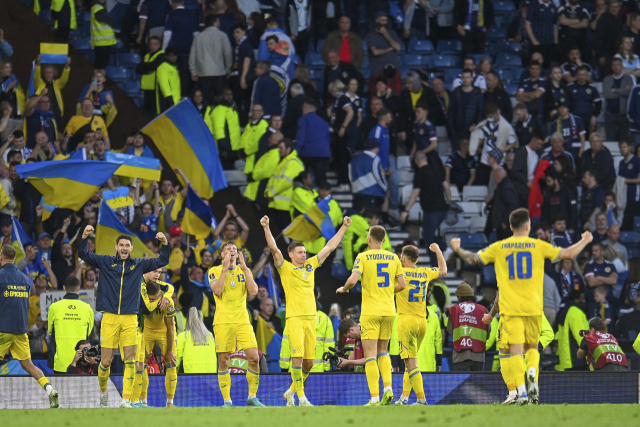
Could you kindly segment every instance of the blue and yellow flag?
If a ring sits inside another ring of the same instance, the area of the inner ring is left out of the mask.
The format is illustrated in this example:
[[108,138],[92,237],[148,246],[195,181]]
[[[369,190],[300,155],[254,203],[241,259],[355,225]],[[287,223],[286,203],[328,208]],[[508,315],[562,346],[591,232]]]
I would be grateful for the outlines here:
[[189,185],[187,195],[184,215],[181,227],[182,231],[188,234],[195,236],[198,240],[207,238],[211,233],[211,227],[217,227],[216,221],[212,214],[211,209],[195,192]]
[[108,204],[111,209],[116,209],[128,206],[134,206],[134,201],[130,194],[129,187],[118,187],[118,189],[112,190],[103,191],[102,196],[104,201]]
[[283,232],[284,235],[292,239],[300,241],[312,241],[322,236],[329,241],[335,234],[335,228],[329,215],[330,205],[329,207],[330,196],[319,202],[305,213],[296,217],[291,223]]
[[62,208],[77,210],[81,209],[94,193],[113,175],[120,165],[113,163],[98,161],[68,160],[63,162],[59,161],[47,161],[25,164],[16,166],[16,171],[21,178],[28,178],[30,183],[43,195],[46,203]]
[[133,250],[130,257],[139,258],[143,258],[148,254],[149,257],[155,258],[157,256],[147,248],[142,241],[138,238],[136,234],[127,229],[107,203],[103,200],[100,206],[96,228],[95,251],[96,254],[112,255],[115,253],[115,246],[117,237],[121,235],[126,235],[132,237]]
[[215,192],[227,187],[227,183],[222,169],[216,145],[212,135],[204,120],[189,99],[184,99],[149,123],[141,131],[153,139],[156,146],[173,169],[180,168],[190,180],[194,189],[198,190],[200,197],[207,199],[211,198]]
[[44,196],[42,196],[40,201],[40,205],[44,206],[44,211],[42,217],[42,221],[44,221],[48,220],[52,213],[57,207],[58,206],[50,205],[45,203]]
[[116,175],[134,178],[139,178],[154,181],[160,181],[161,175],[161,171],[159,168],[160,160],[154,158],[140,157],[134,155],[117,153],[108,150],[105,154],[105,159],[107,162],[120,164],[120,166],[115,173]]
[[33,61],[32,64],[32,68],[29,81],[27,93],[27,98],[30,98],[35,95],[36,90],[34,81],[35,67],[35,61]]
[[22,227],[20,223],[15,216],[12,216],[12,227],[11,246],[15,247],[16,253],[16,258],[15,262],[16,264],[25,257],[24,248],[25,243],[32,243],[32,241],[27,235]]
[[40,43],[40,63],[45,64],[66,64],[67,59],[68,55],[68,44],[54,43]]
[[[258,348],[265,354],[269,354],[271,361],[269,368],[269,372],[280,372],[279,366],[279,360],[282,341],[282,336],[273,329],[271,329],[265,320],[260,315],[258,317],[255,334]],[[271,369],[273,365],[274,370]]]

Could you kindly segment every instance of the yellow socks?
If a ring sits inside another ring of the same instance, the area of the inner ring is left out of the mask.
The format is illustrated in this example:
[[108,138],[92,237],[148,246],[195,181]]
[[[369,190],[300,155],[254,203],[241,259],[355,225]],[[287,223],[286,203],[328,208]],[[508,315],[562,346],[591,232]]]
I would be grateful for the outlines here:
[[177,385],[177,368],[174,366],[166,368],[165,377],[165,383],[167,399],[173,399]]
[[305,383],[310,373],[310,372],[305,371],[303,367],[302,369],[302,379],[303,383]]
[[523,361],[522,355],[516,355],[512,354],[509,359],[509,363],[511,368],[511,373],[515,381],[516,387],[519,395],[526,395],[525,374],[525,367]]
[[402,397],[408,398],[410,395],[412,389],[412,385],[410,380],[409,377],[409,373],[406,369],[403,376],[403,388]]
[[536,348],[531,348],[526,351],[525,356],[525,360],[526,364],[527,372],[531,372],[533,368],[535,371],[536,383],[538,380],[539,367],[540,359],[540,354]]
[[135,377],[135,361],[132,359],[125,361],[124,365],[123,384],[123,400],[129,400],[131,395],[132,390]]
[[509,392],[515,392],[516,386],[514,378],[510,364],[510,354],[504,353],[500,349],[499,354],[499,360],[501,373],[504,381],[507,386]]
[[140,396],[140,400],[146,404],[147,394],[149,383],[148,373],[147,366],[149,365],[144,365],[144,367],[142,379],[142,384]]
[[143,372],[141,369],[140,371],[136,370],[132,394],[131,395],[131,402],[137,402],[140,400],[143,383]]
[[298,398],[302,398],[305,397],[304,390],[304,386],[302,370],[301,366],[292,366],[291,373],[293,383],[291,389],[297,392]]
[[[425,399],[425,395],[423,386],[423,382],[421,373],[418,367],[410,370],[408,374],[411,385],[415,392],[418,399]],[[405,375],[407,373],[405,370]]]
[[110,365],[108,368],[104,368],[102,364],[100,362],[99,367],[98,375],[99,381],[100,389],[103,393],[107,391],[107,384],[110,374]]
[[37,380],[38,382],[48,394],[50,394],[50,390],[54,389],[53,388],[48,379],[44,376]]
[[218,379],[219,385],[223,398],[225,402],[231,400],[230,395],[230,387],[231,385],[230,372],[231,371],[227,370],[223,372],[218,371]]
[[380,374],[378,369],[378,365],[374,357],[366,359],[365,364],[365,371],[369,388],[373,404],[379,400],[379,380]]
[[246,378],[248,385],[248,392],[249,398],[255,397],[257,393],[258,388],[260,379],[260,375],[259,372],[252,371],[251,369],[247,368],[246,374]]
[[391,360],[389,354],[385,352],[386,353],[379,353],[377,356],[377,364],[382,378],[383,384],[385,388],[391,387],[392,383],[392,367]]

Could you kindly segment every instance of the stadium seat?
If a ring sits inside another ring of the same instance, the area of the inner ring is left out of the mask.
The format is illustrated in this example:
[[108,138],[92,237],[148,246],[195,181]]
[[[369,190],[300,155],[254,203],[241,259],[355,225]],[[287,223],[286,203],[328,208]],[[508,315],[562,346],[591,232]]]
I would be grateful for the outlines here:
[[316,52],[320,53],[322,52],[325,41],[325,39],[320,39],[317,41]]
[[421,54],[423,55],[434,54],[435,50],[433,44],[430,40],[421,40],[411,39],[408,46],[408,54]]
[[640,249],[632,248],[628,248],[628,255],[629,259],[634,258],[640,258]]
[[519,84],[520,78],[525,69],[524,67],[513,67],[511,71],[512,78],[512,82],[518,84]]
[[311,67],[319,67],[324,68],[325,64],[320,54],[316,53],[308,53],[306,56],[305,61],[306,65],[310,66]]
[[639,232],[640,232],[640,216],[635,216],[634,219],[634,231]]
[[463,186],[463,202],[484,202],[486,195],[487,197],[488,191],[487,186]]
[[496,40],[489,40],[485,41],[485,47],[484,52],[487,54],[494,55],[496,52]]
[[76,49],[80,51],[92,50],[92,46],[89,38],[80,38],[78,39],[74,39],[69,41],[69,45],[70,44]]
[[[474,58],[477,65],[479,66],[480,63],[483,58],[487,56],[491,57],[491,55],[484,53],[480,53],[482,54],[469,54],[467,55]],[[493,62],[493,57],[492,60]]]
[[439,40],[437,46],[438,54],[442,55],[455,54],[459,54],[462,50],[462,43],[458,40]]
[[426,58],[421,55],[410,54],[404,56],[403,61],[404,65],[408,67],[422,67],[425,63]]
[[482,285],[497,285],[497,281],[496,277],[495,268],[494,264],[490,264],[485,266],[484,265],[482,272]]
[[487,219],[486,217],[476,216],[478,217],[474,217],[469,220],[469,233],[483,233],[485,229]]
[[360,71],[364,78],[368,80],[370,78],[371,72],[370,68],[364,68],[364,67],[360,69]]
[[458,202],[458,206],[463,209],[462,216],[463,216],[468,219],[475,216],[479,216],[481,212],[479,204],[476,202]]
[[141,96],[142,96],[142,91],[140,87],[140,83],[136,81],[124,81],[119,84],[119,85],[126,94],[132,97]]
[[444,70],[444,77],[446,82],[453,82],[453,81],[457,76],[461,74],[462,70],[457,68],[450,68],[452,69],[448,69]]
[[234,186],[246,185],[247,181],[246,176],[243,171],[231,170],[225,170],[224,172],[226,180],[229,185]]
[[301,57],[297,54],[295,54],[293,58],[293,62],[297,64],[302,64],[302,62]]
[[108,66],[105,70],[108,78],[116,82],[122,82],[129,79],[133,77],[132,70],[118,67]]
[[460,68],[462,64],[462,60],[461,57],[452,55],[434,55],[429,58],[429,64],[430,68],[442,69],[449,68]]
[[503,84],[509,84],[513,82],[512,76],[511,69],[510,69],[499,68],[495,70],[498,74],[502,80]]
[[451,197],[452,201],[461,201],[461,197],[459,193],[458,188],[455,186],[451,186],[450,189]]
[[495,43],[495,52],[520,52],[523,50],[521,42],[516,40],[500,40]]
[[504,12],[515,11],[516,9],[514,3],[510,1],[496,1],[493,3],[494,11],[497,12]]
[[51,23],[52,19],[52,15],[51,10],[45,9],[43,10],[41,10],[39,14],[39,18],[47,24]]
[[627,249],[632,248],[636,249],[640,249],[640,232],[632,231],[624,231],[620,233],[619,242],[623,245],[627,247]]
[[411,170],[411,162],[408,155],[401,155],[401,156],[397,156],[397,169],[400,170]]
[[505,39],[508,37],[506,28],[501,28],[493,27],[488,30],[486,34],[487,38],[492,39],[498,39],[500,40]]
[[462,233],[458,236],[461,240],[461,247],[462,247],[468,250],[478,250],[486,247],[488,243],[486,238],[483,233]]
[[444,238],[448,242],[453,237],[461,233],[466,233],[469,227],[469,222],[464,218],[460,215],[458,215],[458,221],[454,224],[450,225],[443,221],[439,228],[439,236]]
[[324,74],[323,70],[317,69],[309,69],[310,78],[314,80],[317,79],[323,79],[324,75]]
[[117,39],[117,40],[116,44],[112,46],[112,54],[115,53],[127,52],[126,51],[126,49],[124,47],[124,45],[121,39]]
[[516,55],[498,55],[496,59],[496,67],[522,67],[522,60],[520,56]]
[[604,142],[603,145],[608,148],[608,149],[613,157],[618,156],[620,156],[620,152],[618,142],[614,142],[608,141],[610,142]]
[[518,85],[516,84],[508,84],[506,85],[505,86],[505,91],[511,96],[515,96],[517,92],[518,88]]
[[495,15],[494,18],[494,24],[496,28],[504,28],[504,22],[506,21],[505,16],[506,15]]

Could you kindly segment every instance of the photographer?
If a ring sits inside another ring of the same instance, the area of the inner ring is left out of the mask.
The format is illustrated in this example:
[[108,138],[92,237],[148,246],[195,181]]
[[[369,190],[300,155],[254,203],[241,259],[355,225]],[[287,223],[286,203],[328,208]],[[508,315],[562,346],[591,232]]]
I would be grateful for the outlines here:
[[90,352],[91,346],[88,340],[80,340],[75,347],[76,352],[72,362],[68,367],[66,371],[67,374],[79,374],[90,375],[97,374],[98,370],[98,362],[95,357],[89,357],[86,353],[91,354]]
[[341,337],[344,337],[355,341],[355,344],[347,359],[339,357],[339,363],[336,368],[345,370],[352,366],[354,372],[364,372],[365,359],[361,339],[361,334],[360,325],[350,318],[342,321],[339,326],[338,330]]
[[614,336],[606,332],[606,328],[605,321],[601,318],[594,318],[589,323],[589,331],[581,331],[580,333],[583,337],[582,341],[576,355],[578,359],[583,359],[586,355],[588,361],[594,370],[604,372],[624,372],[628,371],[627,359]]

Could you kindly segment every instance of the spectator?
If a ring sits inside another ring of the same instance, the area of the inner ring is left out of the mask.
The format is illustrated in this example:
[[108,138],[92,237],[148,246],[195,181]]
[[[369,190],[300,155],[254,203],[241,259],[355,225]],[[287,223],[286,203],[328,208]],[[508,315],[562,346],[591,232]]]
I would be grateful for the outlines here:
[[402,79],[401,75],[397,68],[393,64],[389,63],[384,66],[384,67],[382,72],[376,75],[371,75],[369,83],[369,93],[373,94],[377,92],[377,82],[383,79],[386,86],[392,90],[393,95],[400,96],[403,90]]
[[31,154],[33,151],[25,146],[25,138],[24,133],[20,130],[16,130],[9,136],[4,144],[0,148],[0,155],[4,160],[5,164],[10,164],[8,157],[9,153],[14,152],[21,154],[23,160],[26,160]]
[[[623,212],[619,210],[615,203],[616,196],[612,191],[608,191],[605,196],[604,202],[602,206],[596,207],[589,220],[589,226],[592,233],[596,228],[600,228],[599,236],[594,235],[594,241],[602,241],[607,238],[606,234],[606,230],[609,225],[615,224],[619,226],[622,224]],[[596,218],[600,215],[604,215],[604,218],[601,218],[602,225],[597,224]]]
[[248,15],[247,23],[248,25],[247,36],[253,49],[258,49],[260,45],[260,38],[265,30],[265,22],[264,18],[261,13],[254,12]]
[[[270,137],[275,133],[282,132],[283,126],[283,120],[282,116],[276,115],[272,115],[269,121],[269,126],[265,132],[260,139],[259,144],[258,152],[256,154],[256,161],[265,153],[269,150],[268,146],[270,145]],[[302,112],[302,107],[300,107],[300,117]],[[297,122],[293,126],[297,128]]]
[[507,175],[506,171],[500,167],[496,167],[492,173],[494,182],[496,186],[492,202],[492,209],[491,213],[492,221],[492,228],[496,231],[498,239],[503,239],[511,236],[512,232],[509,226],[509,216],[511,212],[519,207],[518,201],[519,197],[513,184],[511,177]]
[[258,317],[262,317],[262,319],[266,322],[268,327],[273,330],[278,334],[283,335],[283,327],[281,323],[280,319],[274,312],[274,304],[272,298],[266,298],[260,302],[260,311],[254,310],[253,313],[253,322],[254,331],[257,327],[258,323]]
[[[156,72],[159,66],[165,62],[164,52],[162,46],[159,36],[150,36],[148,44],[149,52],[144,55],[144,59],[136,67],[136,73],[142,75],[141,80],[141,88],[143,92],[144,100],[144,109],[152,118],[157,112],[155,88]],[[144,3],[143,8],[148,4]],[[161,0],[163,4],[167,3]],[[141,21],[143,16],[141,12]]]
[[578,229],[578,216],[576,196],[572,191],[562,184],[560,174],[554,170],[547,173],[545,179],[547,188],[543,190],[544,198],[540,220],[549,224],[555,227],[556,220],[560,216],[563,222],[566,220],[566,226],[572,232]]
[[631,37],[622,37],[618,43],[619,46],[617,51],[618,53],[613,57],[622,60],[623,73],[635,77],[640,77],[640,57],[633,52],[633,43]]
[[4,39],[4,33],[2,29],[0,27],[0,60],[2,60],[9,57],[13,55],[13,49],[11,45]]
[[[366,139],[366,149],[361,153],[354,156],[351,161],[348,168],[350,182],[353,195],[353,206],[362,206],[363,210],[382,206],[387,193],[387,180],[382,168],[380,159],[378,155],[380,148],[380,142],[372,138]],[[346,266],[350,267],[348,261]]]
[[633,51],[635,55],[640,55],[640,12],[634,12],[629,15],[629,23],[628,27],[624,30],[623,35],[630,38],[633,42]]
[[[494,66],[492,60],[490,56],[483,56],[480,61],[478,65],[479,70],[479,74],[480,74],[485,77],[485,81],[490,72],[495,71]],[[500,82],[498,87],[504,88],[502,82]]]
[[557,214],[552,220],[552,228],[550,236],[550,243],[556,246],[564,248],[572,245],[574,241],[576,241],[575,237],[573,234],[573,230],[567,230],[565,218],[561,214]]
[[588,328],[587,314],[585,316],[585,296],[579,290],[572,290],[566,299],[567,301],[565,305],[560,311],[556,319],[558,326],[558,346],[557,353],[559,357],[559,365],[555,368],[560,371],[569,370],[586,370],[587,366],[584,362],[576,358],[576,351],[582,339],[579,332]]
[[613,330],[613,334],[620,339],[631,338],[640,332],[640,259],[636,258],[632,258],[629,262],[629,274],[625,283],[621,296],[622,308],[620,311],[620,316]]
[[464,70],[462,74],[462,85],[455,89],[451,94],[448,114],[449,122],[449,131],[450,139],[455,142],[464,138],[468,139],[471,133],[482,119],[484,115],[484,100],[482,92],[477,88],[472,86],[473,74],[470,70]]
[[601,242],[607,239],[608,221],[606,213],[601,211],[597,207],[589,221],[591,225],[589,230],[593,232],[593,242]]
[[585,295],[587,303],[587,313],[588,318],[599,317],[599,307],[594,298],[594,289],[604,285],[613,286],[617,284],[618,276],[614,264],[604,259],[604,245],[601,243],[593,243],[591,248],[592,254],[592,259],[586,265],[584,269],[584,273],[587,286],[585,290]]
[[596,63],[601,69],[600,76],[607,75],[610,68],[611,60],[617,50],[615,45],[622,36],[623,30],[623,26],[618,16],[620,11],[620,4],[619,0],[610,0],[608,4],[606,12],[598,12],[597,22],[594,29],[593,39],[593,47],[595,52]]
[[188,312],[185,330],[178,334],[177,340],[176,363],[178,367],[182,366],[185,373],[215,373],[217,370],[217,362],[216,345],[213,336],[206,328],[196,307],[191,307]]
[[624,179],[627,188],[626,203],[623,222],[620,228],[624,231],[630,231],[634,228],[633,223],[634,218],[640,211],[640,159],[633,154],[631,145],[628,141],[623,139],[619,143],[620,154],[624,157],[620,162],[618,170],[618,175]]
[[415,112],[416,120],[413,126],[413,142],[410,154],[410,161],[413,162],[416,151],[421,151],[431,158],[439,156],[437,151],[438,143],[435,126],[428,120],[428,106],[425,104],[420,102],[415,105]]
[[512,123],[513,119],[513,108],[509,94],[501,87],[501,80],[497,72],[490,70],[485,77],[486,81],[486,90],[484,93],[484,105],[495,104],[499,109],[501,115],[505,118],[508,123]]
[[370,133],[369,137],[377,140],[381,146],[378,155],[380,157],[381,165],[387,176],[389,181],[389,211],[399,217],[398,206],[399,208],[399,179],[395,153],[391,153],[391,146],[389,129],[392,119],[391,112],[384,108],[377,112],[378,124]]
[[[227,210],[225,216],[213,233],[213,238],[217,240],[219,236],[222,236],[222,243],[219,248],[230,242],[234,243],[240,252],[246,253],[245,244],[248,239],[250,228],[246,223],[237,213],[233,204],[226,205]],[[221,250],[219,249],[217,253],[218,257],[221,255]],[[239,226],[242,232],[238,233]]]
[[285,55],[288,53],[289,58],[293,60],[296,54],[295,45],[283,29],[279,28],[278,19],[276,16],[271,16],[266,19],[266,29],[260,38],[259,50],[257,57],[257,61],[267,60],[270,58],[271,54],[267,46],[267,37],[276,36],[276,51]]
[[430,122],[435,126],[442,126],[446,124],[445,117],[442,106],[438,99],[434,90],[422,83],[419,74],[415,72],[409,72],[406,77],[406,89],[402,93],[399,101],[398,122],[399,135],[400,140],[405,142],[405,146],[407,151],[411,150],[411,145],[415,138],[413,132],[414,124],[416,120],[416,110],[418,103],[428,108],[428,115],[431,119]]
[[362,41],[358,35],[351,31],[351,21],[348,16],[343,16],[339,19],[338,30],[331,32],[327,37],[324,44],[322,52],[322,57],[325,63],[329,63],[328,57],[330,52],[337,52],[339,62],[352,64],[356,70],[360,69],[363,63],[365,54]]
[[571,109],[573,114],[581,118],[586,127],[588,125],[588,133],[595,132],[597,117],[600,113],[602,102],[597,88],[593,85],[588,83],[588,73],[587,68],[583,65],[576,70],[576,81],[568,86],[568,90],[570,94]]
[[491,171],[489,160],[489,154],[492,150],[497,149],[503,153],[511,151],[517,145],[517,139],[514,131],[510,124],[500,115],[500,111],[496,104],[488,104],[485,108],[485,113],[486,119],[479,123],[472,135],[472,142],[476,142],[474,137],[478,136],[477,141],[478,152],[481,153],[477,171],[475,185],[487,185],[490,179]]
[[616,224],[611,224],[607,231],[607,240],[602,241],[603,245],[608,245],[612,247],[617,253],[622,262],[626,264],[629,260],[627,249],[624,245],[620,244],[618,240],[620,235],[620,227]]
[[528,197],[533,183],[533,179],[539,159],[537,152],[541,149],[545,139],[544,134],[538,133],[533,135],[527,145],[521,147],[517,150],[511,175],[514,186],[518,194],[519,198],[520,207],[528,207]]
[[462,55],[464,57],[472,53],[483,53],[485,49],[485,35],[488,28],[494,27],[494,11],[492,2],[476,2],[472,0],[455,0],[453,11],[453,21],[462,44]]
[[593,71],[591,65],[590,65],[581,61],[581,50],[576,46],[571,46],[568,51],[567,55],[568,61],[561,65],[562,73],[562,77],[566,83],[571,83],[575,82],[576,78],[576,72],[579,67],[585,67],[588,75],[587,80],[591,84],[593,81],[592,73]]
[[109,134],[106,125],[101,117],[98,117],[93,114],[93,103],[88,99],[84,99],[82,102],[81,114],[72,117],[65,128],[65,133],[71,137],[69,141],[69,146],[66,148],[68,152],[74,151],[79,143],[84,140],[85,135],[90,132],[100,132],[107,148],[107,150],[110,146]]
[[[140,7],[139,20],[139,30],[136,42],[139,46],[145,43],[149,43],[149,48],[150,52],[156,52],[160,50],[161,46],[160,41],[164,34],[167,17],[172,9],[171,2],[163,0],[145,0]],[[154,49],[152,49],[150,43],[152,38],[157,38],[158,46],[154,45]]]
[[65,86],[69,78],[71,58],[68,57],[61,76],[56,79],[56,69],[51,65],[40,66],[40,54],[36,59],[36,65],[33,76],[34,80],[34,85],[36,89],[36,94],[41,92],[45,87],[50,97],[50,110],[54,115],[56,122],[60,124],[64,111],[64,106],[61,91]]
[[377,119],[377,113],[383,108],[385,108],[383,101],[380,97],[376,96],[369,97],[369,112],[363,119],[360,128],[360,145],[365,148],[365,142],[368,138],[368,136],[372,129],[378,124]]
[[591,148],[587,149],[583,154],[582,159],[582,170],[585,171],[593,168],[598,171],[598,176],[602,178],[599,181],[605,190],[610,190],[615,182],[616,177],[615,170],[611,153],[608,148],[603,145],[602,137],[599,133],[595,132],[590,135],[589,140]]
[[[544,97],[546,90],[547,83],[545,78],[540,76],[541,64],[534,61],[531,61],[528,68],[530,77],[520,83],[520,86],[516,94],[516,101],[525,103],[525,104],[529,113],[542,119],[544,104]],[[551,0],[547,0],[548,4]]]
[[277,79],[270,74],[271,64],[267,61],[258,61],[255,68],[255,74],[257,78],[254,84],[251,102],[252,108],[258,104],[263,108],[264,117],[268,119],[273,114],[281,114],[280,86]]
[[570,0],[558,8],[559,39],[562,53],[569,52],[575,45],[578,49],[583,58],[589,58],[590,54],[590,50],[588,46],[587,29],[589,22],[589,12],[586,8],[579,4],[579,0]]
[[640,104],[639,100],[640,94],[640,84],[632,88],[629,96],[629,100],[627,106],[627,118],[629,119],[630,129],[630,136],[632,145],[636,147],[636,155],[638,156],[637,147],[640,146]]
[[[364,89],[366,84],[364,78],[355,66],[349,63],[340,61],[338,51],[329,51],[326,56],[327,56],[326,65],[324,69],[324,81],[327,86],[331,83],[339,80],[346,86],[351,79],[356,79],[358,83],[358,87],[361,93]],[[333,102],[327,89],[324,94],[325,106]]]
[[541,68],[540,73],[540,77],[547,79],[549,76],[547,69],[542,67],[544,63],[544,59],[543,55],[539,52],[533,52],[530,56],[529,62],[528,60],[527,64],[527,68],[524,69],[519,77],[518,84],[521,85],[527,80],[530,79],[531,75],[530,71],[528,67],[531,63],[537,62]]
[[541,0],[536,4],[532,4],[528,9],[524,24],[531,47],[533,52],[540,52],[545,59],[544,65],[547,69],[557,56],[558,32],[557,17],[558,11],[553,3],[549,0]]
[[237,159],[237,153],[242,147],[240,118],[238,112],[235,107],[233,101],[234,93],[228,88],[223,88],[221,97],[216,98],[217,104],[215,108],[207,107],[204,119],[213,135],[217,145],[223,167],[226,170],[232,169],[234,161]]
[[577,356],[580,360],[586,356],[589,363],[594,370],[600,372],[626,372],[629,370],[626,357],[619,345],[617,340],[611,334],[607,333],[607,322],[600,318],[590,319],[588,334],[584,336],[577,352]]
[[558,133],[563,137],[563,148],[572,155],[570,158],[575,169],[575,160],[582,157],[585,145],[585,137],[586,131],[582,120],[579,116],[575,116],[569,112],[569,107],[567,102],[559,102],[557,107],[558,113],[557,119],[553,122],[549,124],[549,132]]
[[[401,222],[406,222],[409,212],[419,197],[422,211],[422,236],[423,242],[435,242],[441,248],[446,248],[446,244],[438,237],[436,237],[436,232],[445,218],[447,210],[447,200],[451,199],[449,189],[442,168],[434,164],[430,164],[427,157],[424,153],[419,151],[415,156],[416,171],[413,182],[413,189],[409,199],[400,217]],[[429,255],[431,265],[437,265],[437,258],[435,253],[432,252]]]
[[597,171],[594,169],[590,169],[585,172],[581,182],[585,188],[581,196],[579,213],[580,221],[584,229],[585,226],[589,223],[589,219],[595,208],[603,205],[605,197],[605,190],[598,184],[597,175]]
[[0,63],[0,101],[8,102],[11,108],[10,123],[10,128],[5,130],[5,134],[10,133],[19,128],[22,121],[22,116],[25,111],[25,94],[23,89],[16,76],[13,74],[12,61],[8,59],[3,59]]
[[458,142],[458,149],[448,157],[444,165],[445,171],[445,179],[449,186],[455,185],[460,193],[465,185],[468,186],[473,184],[476,174],[476,164],[473,156],[469,155],[469,140],[463,139]]
[[[158,231],[159,216],[160,212],[160,207],[159,203],[144,202],[141,206],[142,219],[141,224],[137,233],[138,237],[143,241],[154,238]],[[158,200],[159,196],[159,188],[155,182],[151,184],[154,189],[154,200]]]
[[[541,157],[541,160],[545,160],[549,161],[552,165],[556,162],[559,157],[563,156],[570,159],[573,168],[575,169],[575,163],[573,155],[568,151],[564,151],[564,139],[562,133],[556,131],[551,134],[550,141],[550,146],[551,150]],[[576,121],[580,119],[578,118]]]
[[[54,156],[58,154],[58,152],[49,139],[45,132],[38,132],[36,135],[36,144],[31,154],[32,158],[40,161],[45,160],[53,160]],[[57,142],[59,148],[60,149],[59,143]]]
[[93,311],[88,303],[79,299],[78,292],[81,283],[74,275],[64,279],[64,289],[66,293],[64,297],[50,306],[48,313],[48,331],[51,338],[49,342],[56,343],[52,345],[53,363],[53,368],[56,373],[67,373],[67,369],[74,361],[75,347],[78,341],[87,339],[91,333],[94,323],[94,315]]
[[233,63],[233,56],[230,41],[220,29],[221,23],[218,15],[209,15],[205,20],[205,27],[204,31],[196,35],[191,46],[189,56],[189,68],[193,81],[197,82],[199,88],[203,94],[205,102],[209,104],[213,102],[214,97],[221,95],[224,88],[227,82],[227,76],[231,71]]
[[244,172],[248,174],[252,172],[255,162],[255,155],[259,150],[259,143],[261,138],[268,129],[268,122],[264,118],[264,111],[262,105],[258,104],[253,104],[251,112],[251,120],[247,125],[241,139],[241,146],[246,157],[246,160]]
[[137,132],[130,138],[128,138],[126,143],[121,152],[138,157],[155,158],[154,154],[149,147],[145,144],[144,135],[142,132]]
[[159,115],[179,102],[181,98],[181,77],[178,69],[176,65],[178,61],[178,55],[176,51],[173,47],[165,48],[165,60],[158,68],[156,72],[156,108]]
[[393,114],[396,118],[400,112],[400,98],[396,96],[391,88],[387,86],[387,82],[384,77],[380,77],[376,79],[375,85],[376,89],[375,96],[380,99],[384,103],[384,107],[392,111]]
[[569,98],[569,94],[562,77],[562,67],[555,65],[551,67],[549,75],[549,82],[545,97],[544,106],[545,112],[544,116],[545,122],[556,120],[558,116],[558,108],[560,103],[567,103]]
[[278,147],[280,156],[280,162],[274,171],[272,176],[269,180],[265,192],[265,196],[269,202],[269,217],[273,219],[276,226],[282,231],[291,221],[290,213],[291,197],[293,193],[293,180],[304,170],[304,166],[297,153],[291,140],[285,139],[279,143]]
[[563,260],[559,263],[556,264],[556,270],[558,270],[560,278],[557,282],[558,288],[562,301],[562,308],[569,303],[569,295],[574,290],[583,293],[585,288],[584,278],[576,261],[574,260]]
[[93,47],[95,55],[94,68],[99,69],[103,69],[108,66],[111,53],[111,47],[117,43],[114,31],[112,27],[115,23],[115,19],[108,13],[104,6],[106,0],[94,0],[91,9],[91,43]]
[[190,51],[195,34],[200,31],[198,14],[186,9],[184,0],[171,0],[171,6],[173,10],[167,15],[163,40],[163,50],[167,56],[167,48],[170,47],[177,58],[172,62],[177,68],[181,93],[187,94],[191,92],[191,76],[189,70],[189,61]]
[[245,29],[240,23],[234,27],[233,32],[234,43],[233,44],[233,57],[231,69],[231,75],[229,78],[229,83],[237,109],[240,113],[240,125],[245,127],[248,120],[252,89],[255,78],[254,72],[255,64],[253,49]]
[[[76,105],[76,114],[80,114],[82,101],[85,99],[89,99],[93,102],[94,108],[94,115],[102,117],[106,124],[110,126],[117,115],[117,111],[113,99],[113,94],[111,91],[105,90],[104,84],[106,81],[106,73],[104,69],[94,69],[92,82],[86,85],[83,89]],[[50,139],[54,140],[55,138]]]
[[[229,11],[229,8],[225,0],[216,0],[211,5],[215,12],[215,16],[219,17],[219,30],[226,34],[229,42],[233,41],[233,29],[236,25],[240,24],[239,19],[234,14]],[[244,21],[242,24],[244,25]]]
[[257,0],[237,0],[237,5],[241,13],[248,17],[253,13],[261,13],[260,2]]
[[[300,82],[290,85],[289,90],[291,97],[288,102],[286,111],[283,118],[281,119],[283,130],[286,137],[295,138],[295,135],[298,128],[298,123],[303,114],[303,105],[307,99],[303,88]],[[311,98],[308,98],[318,105],[317,101]]]
[[[268,203],[264,196],[266,186],[270,177],[280,161],[280,157],[278,147],[279,143],[285,138],[281,132],[274,129],[273,132],[267,132],[265,135],[269,134],[267,145],[264,153],[260,156],[256,162],[244,194],[248,199],[255,201],[257,205],[265,209],[267,208]],[[272,116],[272,119],[279,116]]]
[[[464,58],[463,65],[463,70],[472,70],[472,85],[480,89],[484,93],[487,89],[487,83],[484,75],[476,72],[476,63],[474,57],[469,56]],[[452,90],[462,85],[462,74],[460,74],[452,81]]]
[[321,183],[325,182],[331,156],[331,140],[329,124],[317,114],[318,105],[313,99],[307,99],[302,106],[302,116],[298,122],[298,128],[296,136],[295,148],[300,158],[308,171],[312,169],[316,183]]
[[375,30],[369,33],[365,38],[369,51],[369,58],[371,75],[375,76],[383,72],[384,69],[389,63],[398,70],[400,66],[397,53],[402,47],[399,36],[392,29],[388,29],[388,20],[387,13],[381,11],[376,13],[375,20],[376,26]]
[[68,239],[66,238],[67,232],[71,222],[71,215],[63,220],[62,226],[60,230],[56,235],[51,253],[51,260],[52,270],[54,274],[59,281],[65,281],[73,272],[76,268],[76,264],[73,258],[73,251]]
[[[316,84],[311,78],[310,75],[309,70],[306,65],[302,64],[298,64],[296,68],[294,78],[290,82],[289,87],[297,83],[301,85],[304,90],[304,94],[309,97],[317,101],[320,106],[320,98]],[[364,78],[363,83],[364,85]]]
[[603,95],[606,100],[605,119],[605,132],[608,140],[621,140],[625,138],[629,135],[629,124],[626,113],[629,93],[634,84],[633,77],[627,75],[622,72],[622,59],[614,57],[611,64],[612,73],[603,79]]
[[315,16],[313,12],[314,7],[306,2],[291,0],[285,0],[281,7],[284,12],[284,18],[286,26],[286,31],[290,36],[295,46],[297,52],[300,57],[302,62],[304,62],[308,49],[309,43],[311,39],[311,27],[314,22]]

